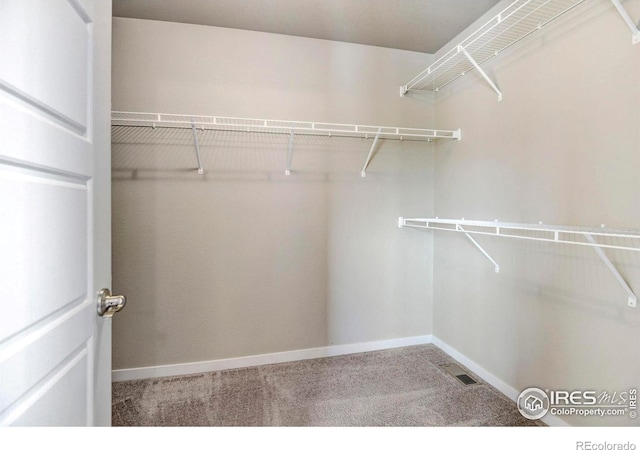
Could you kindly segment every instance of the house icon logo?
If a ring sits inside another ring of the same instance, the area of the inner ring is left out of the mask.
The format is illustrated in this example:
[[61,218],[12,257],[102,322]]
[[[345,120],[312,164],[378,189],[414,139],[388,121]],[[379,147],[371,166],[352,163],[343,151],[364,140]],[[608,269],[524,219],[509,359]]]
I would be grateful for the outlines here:
[[548,412],[550,403],[549,398],[545,392],[538,388],[529,388],[522,391],[517,400],[518,409],[524,417],[533,420],[540,419]]
[[537,412],[543,408],[543,401],[537,397],[533,395],[529,395],[525,400],[525,406],[529,411],[533,411]]

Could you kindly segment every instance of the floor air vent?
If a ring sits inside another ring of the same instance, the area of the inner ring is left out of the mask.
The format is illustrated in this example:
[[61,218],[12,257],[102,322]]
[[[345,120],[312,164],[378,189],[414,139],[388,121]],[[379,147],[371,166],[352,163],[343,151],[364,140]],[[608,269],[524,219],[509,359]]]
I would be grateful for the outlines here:
[[454,377],[460,382],[465,385],[472,385],[479,383],[473,378],[462,368],[456,364],[445,364],[440,366],[443,370]]
[[468,385],[477,384],[477,382],[467,374],[463,374],[461,375],[456,375],[456,378],[462,382],[463,384]]

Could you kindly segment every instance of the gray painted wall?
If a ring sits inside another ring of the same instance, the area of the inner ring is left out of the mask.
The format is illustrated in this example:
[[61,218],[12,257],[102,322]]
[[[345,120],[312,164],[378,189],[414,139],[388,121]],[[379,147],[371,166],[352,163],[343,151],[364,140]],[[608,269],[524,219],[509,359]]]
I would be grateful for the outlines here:
[[[488,71],[504,93],[504,100],[498,104],[495,93],[473,72],[439,93],[436,102],[437,127],[462,127],[463,140],[455,145],[439,144],[436,151],[435,214],[440,217],[589,226],[640,228],[640,46],[631,46],[631,33],[609,2],[593,2],[568,20],[487,65]],[[434,334],[517,390],[532,386],[550,389],[624,391],[640,385],[640,310],[626,307],[626,294],[591,249],[479,236],[478,240],[500,264],[500,274],[462,235],[442,232],[434,234]],[[640,253],[607,251],[633,289],[640,293]],[[572,424],[633,425],[629,418],[583,419],[573,416],[562,418]],[[637,2],[626,2],[634,19],[640,17]]]
[[[433,144],[383,141],[365,179],[359,174],[373,140],[296,136],[291,177],[285,177],[287,136],[234,133],[200,133],[205,177],[195,174],[195,156],[190,135],[157,130],[163,145],[148,146],[134,136],[113,135],[113,291],[127,294],[128,304],[114,322],[114,369],[211,360],[323,346],[432,334],[431,237],[407,234],[397,228],[397,216],[433,213]],[[356,45],[210,27],[127,19],[113,19],[113,110],[123,110],[400,126],[429,127],[433,125],[433,99],[429,96],[401,99],[397,88],[430,63],[431,55]]]

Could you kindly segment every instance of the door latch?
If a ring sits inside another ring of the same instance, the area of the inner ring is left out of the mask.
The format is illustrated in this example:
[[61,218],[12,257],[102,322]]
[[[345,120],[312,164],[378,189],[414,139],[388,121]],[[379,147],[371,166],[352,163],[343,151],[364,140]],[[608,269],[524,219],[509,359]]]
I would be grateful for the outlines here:
[[126,300],[125,296],[121,295],[117,296],[112,296],[110,290],[105,288],[100,291],[98,297],[98,304],[97,309],[98,315],[102,317],[107,318],[113,317],[114,314],[124,308],[126,304]]

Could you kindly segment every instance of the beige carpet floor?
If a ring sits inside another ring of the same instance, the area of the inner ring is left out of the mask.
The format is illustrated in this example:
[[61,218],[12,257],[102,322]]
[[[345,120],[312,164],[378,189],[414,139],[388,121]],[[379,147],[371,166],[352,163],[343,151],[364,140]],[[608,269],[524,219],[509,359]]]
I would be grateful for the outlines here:
[[396,349],[184,376],[118,382],[113,384],[113,426],[538,426],[544,424],[523,418],[512,401],[470,372],[478,383],[466,386],[440,366],[456,362],[432,344]]

